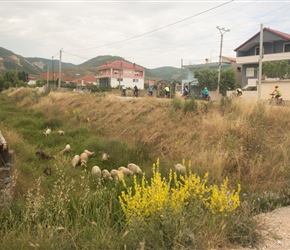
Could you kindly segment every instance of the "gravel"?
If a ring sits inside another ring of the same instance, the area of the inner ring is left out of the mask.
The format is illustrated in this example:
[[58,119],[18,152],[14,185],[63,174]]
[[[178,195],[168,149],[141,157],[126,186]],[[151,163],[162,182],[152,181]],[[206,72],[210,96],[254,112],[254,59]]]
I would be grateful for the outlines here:
[[246,248],[238,248],[237,250],[253,249],[258,250],[290,250],[290,206],[285,207],[279,208],[268,213],[263,213],[256,216],[256,218],[261,222],[263,226],[262,225],[263,230],[261,232],[264,239],[263,243],[261,243],[258,247],[254,247],[250,246]]

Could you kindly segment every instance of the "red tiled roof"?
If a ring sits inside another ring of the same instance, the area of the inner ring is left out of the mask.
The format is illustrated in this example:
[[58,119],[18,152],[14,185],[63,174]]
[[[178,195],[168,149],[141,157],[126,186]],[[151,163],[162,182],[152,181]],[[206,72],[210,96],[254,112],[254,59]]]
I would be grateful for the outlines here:
[[[290,41],[290,34],[289,34],[275,30],[268,28],[266,28],[266,27],[262,29],[265,31],[267,31],[271,33],[281,37],[285,39]],[[256,37],[261,33],[259,32],[257,33],[241,45],[239,46],[235,49],[233,50],[236,51],[238,50],[250,41]]]
[[113,62],[108,62],[105,64],[98,67],[96,68],[99,69],[112,69],[110,68],[117,69],[123,68],[126,69],[133,69],[142,71],[144,70],[143,68],[138,66],[134,63],[134,64],[126,62],[126,61],[121,60],[117,60]]
[[236,62],[236,58],[229,57],[223,56],[222,57],[230,61],[235,62]]

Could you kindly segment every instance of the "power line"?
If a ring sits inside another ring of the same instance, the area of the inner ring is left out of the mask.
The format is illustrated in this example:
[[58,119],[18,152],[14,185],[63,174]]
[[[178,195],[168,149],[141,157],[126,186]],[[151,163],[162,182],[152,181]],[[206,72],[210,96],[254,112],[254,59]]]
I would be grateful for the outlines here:
[[127,41],[132,40],[139,37],[144,36],[151,33],[161,30],[174,25],[185,21],[203,14],[213,10],[221,7],[230,3],[234,1],[235,0],[231,0],[227,2],[214,7],[204,11],[198,13],[194,15],[181,20],[175,22],[164,26],[138,35],[134,36],[133,37],[122,40],[108,44],[95,47],[85,49],[75,50],[71,50],[74,51],[81,51],[95,49],[109,46],[121,43]]

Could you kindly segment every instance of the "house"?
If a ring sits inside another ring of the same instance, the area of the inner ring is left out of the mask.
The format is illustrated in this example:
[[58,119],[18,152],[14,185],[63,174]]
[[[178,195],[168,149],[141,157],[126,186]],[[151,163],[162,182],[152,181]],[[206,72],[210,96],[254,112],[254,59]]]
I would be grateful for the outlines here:
[[98,86],[109,86],[113,88],[120,87],[118,86],[124,85],[128,88],[132,88],[136,85],[140,89],[144,89],[145,69],[141,67],[136,65],[135,63],[131,63],[123,60],[117,60],[113,62],[105,62],[107,63],[98,67],[97,66],[98,72],[96,76],[96,81]]
[[[196,64],[182,65],[183,68],[186,69],[187,73],[187,79],[183,79],[182,81],[182,85],[186,84],[184,85],[190,86],[190,92],[195,95],[199,95],[200,94],[200,90],[198,86],[198,80],[195,76],[195,71],[199,69],[208,68],[212,71],[220,69],[219,68],[219,62],[211,62],[207,59],[206,58],[205,63],[200,64]],[[238,69],[235,59],[236,58],[233,58],[222,56],[221,66],[221,70],[230,69],[228,68],[233,68],[236,73]],[[180,85],[176,90],[177,92],[182,91],[182,87]]]
[[[234,50],[236,53],[236,62],[241,65],[242,80],[241,84],[243,88],[256,87],[258,79],[259,56],[260,44],[260,32],[258,32]],[[263,28],[263,49],[262,62],[273,61],[286,60],[290,60],[290,35],[285,33],[268,28]]]
[[77,80],[77,85],[80,86],[95,85],[96,85],[96,75],[85,75],[85,76],[78,78],[73,82],[76,82]]
[[[46,73],[48,72],[42,72],[40,76],[40,80],[41,79],[44,81],[57,81],[59,76],[59,73],[57,72],[52,72]],[[75,81],[75,79],[73,77],[68,75],[64,73],[61,73],[61,81],[66,83],[69,84],[71,82]]]

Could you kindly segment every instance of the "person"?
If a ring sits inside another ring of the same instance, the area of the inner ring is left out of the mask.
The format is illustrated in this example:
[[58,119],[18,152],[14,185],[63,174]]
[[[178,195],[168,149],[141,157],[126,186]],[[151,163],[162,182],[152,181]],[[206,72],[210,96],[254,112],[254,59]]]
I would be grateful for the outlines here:
[[209,96],[209,92],[206,86],[203,91],[204,99],[207,100]]
[[282,93],[278,86],[275,86],[274,91],[273,90],[272,94],[275,94],[275,98],[277,103],[280,103],[281,98],[280,98],[282,95]]
[[1,157],[0,162],[0,166],[14,166],[10,163],[9,162],[9,152],[6,140],[5,139],[0,130],[0,155]]
[[187,96],[188,94],[188,90],[185,84],[183,88],[183,92],[182,96]]
[[126,96],[126,89],[125,85],[122,85],[122,96]]
[[138,88],[135,84],[134,89],[134,96],[138,97]]
[[149,96],[153,96],[153,90],[152,86],[149,86],[148,93],[149,91],[148,95],[149,93]]
[[164,89],[165,93],[165,97],[169,98],[170,94],[170,90],[168,86],[167,85]]
[[237,88],[236,91],[237,98],[238,97],[242,95],[242,89],[241,88]]

